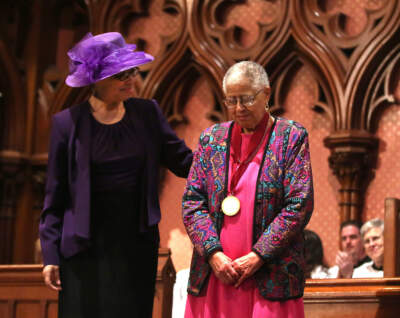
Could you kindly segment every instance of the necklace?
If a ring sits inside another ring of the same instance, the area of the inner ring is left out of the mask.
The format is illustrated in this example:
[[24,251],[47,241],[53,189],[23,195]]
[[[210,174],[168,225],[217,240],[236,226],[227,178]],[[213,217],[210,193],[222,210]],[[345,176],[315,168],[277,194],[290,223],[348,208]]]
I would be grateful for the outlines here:
[[250,143],[244,154],[243,158],[241,158],[241,128],[235,123],[233,128],[232,137],[232,155],[233,159],[232,170],[232,176],[228,185],[228,195],[222,202],[221,208],[223,213],[228,216],[236,215],[240,209],[240,200],[234,195],[235,188],[238,182],[245,171],[248,165],[257,153],[263,143],[268,131],[269,133],[269,137],[272,131],[273,124],[268,127],[269,115],[267,112],[266,114],[255,130],[250,140]]

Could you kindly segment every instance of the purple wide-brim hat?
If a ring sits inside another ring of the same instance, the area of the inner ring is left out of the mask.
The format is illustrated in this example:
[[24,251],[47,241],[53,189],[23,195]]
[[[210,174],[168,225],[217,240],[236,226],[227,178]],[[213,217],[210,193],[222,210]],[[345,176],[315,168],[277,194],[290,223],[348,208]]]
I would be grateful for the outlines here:
[[117,32],[109,32],[93,36],[90,32],[67,53],[70,59],[69,66],[70,72],[65,81],[68,86],[75,87],[83,87],[94,83],[126,70],[145,64],[154,60],[154,57],[142,51],[135,51],[137,45],[131,44],[127,44],[121,34]]

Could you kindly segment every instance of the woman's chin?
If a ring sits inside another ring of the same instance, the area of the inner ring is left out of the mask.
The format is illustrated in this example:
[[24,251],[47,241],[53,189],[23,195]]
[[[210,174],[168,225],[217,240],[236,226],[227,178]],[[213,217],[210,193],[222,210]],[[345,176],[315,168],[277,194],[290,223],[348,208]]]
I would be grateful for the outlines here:
[[252,126],[250,121],[246,118],[236,118],[236,120],[235,120],[239,125],[240,126],[243,128],[248,129],[250,129],[254,126]]
[[120,95],[122,100],[125,100],[134,96],[135,94],[134,90],[131,88],[127,89],[121,89],[120,91]]

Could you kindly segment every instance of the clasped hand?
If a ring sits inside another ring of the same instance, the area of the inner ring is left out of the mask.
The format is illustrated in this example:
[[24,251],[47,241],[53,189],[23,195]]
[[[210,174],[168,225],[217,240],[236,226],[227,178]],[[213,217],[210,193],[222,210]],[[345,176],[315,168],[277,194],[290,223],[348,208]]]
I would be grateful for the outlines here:
[[226,255],[222,252],[218,251],[211,256],[209,260],[210,266],[212,267],[213,271],[217,278],[225,284],[229,284],[238,287],[248,278],[252,276],[263,264],[263,260],[255,252],[251,252],[237,259],[233,260]]

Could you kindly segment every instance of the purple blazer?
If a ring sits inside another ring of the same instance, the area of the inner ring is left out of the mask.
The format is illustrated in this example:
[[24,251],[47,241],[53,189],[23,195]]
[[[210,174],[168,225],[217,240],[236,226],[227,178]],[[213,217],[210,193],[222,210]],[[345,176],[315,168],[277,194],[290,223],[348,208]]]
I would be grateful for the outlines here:
[[[62,111],[53,116],[50,142],[44,205],[40,220],[39,233],[41,242],[44,265],[52,264],[58,266],[60,259],[60,254],[64,257],[68,258],[87,248],[90,243],[90,152],[91,132],[89,103],[85,102]],[[158,224],[161,218],[158,194],[159,169],[162,164],[178,176],[187,177],[192,161],[192,153],[182,140],[178,138],[167,122],[155,100],[137,99],[129,99],[123,103],[131,110],[126,114],[132,114],[130,119],[145,149],[146,159],[141,192],[142,196],[140,204],[141,231],[146,231],[147,227]]]

